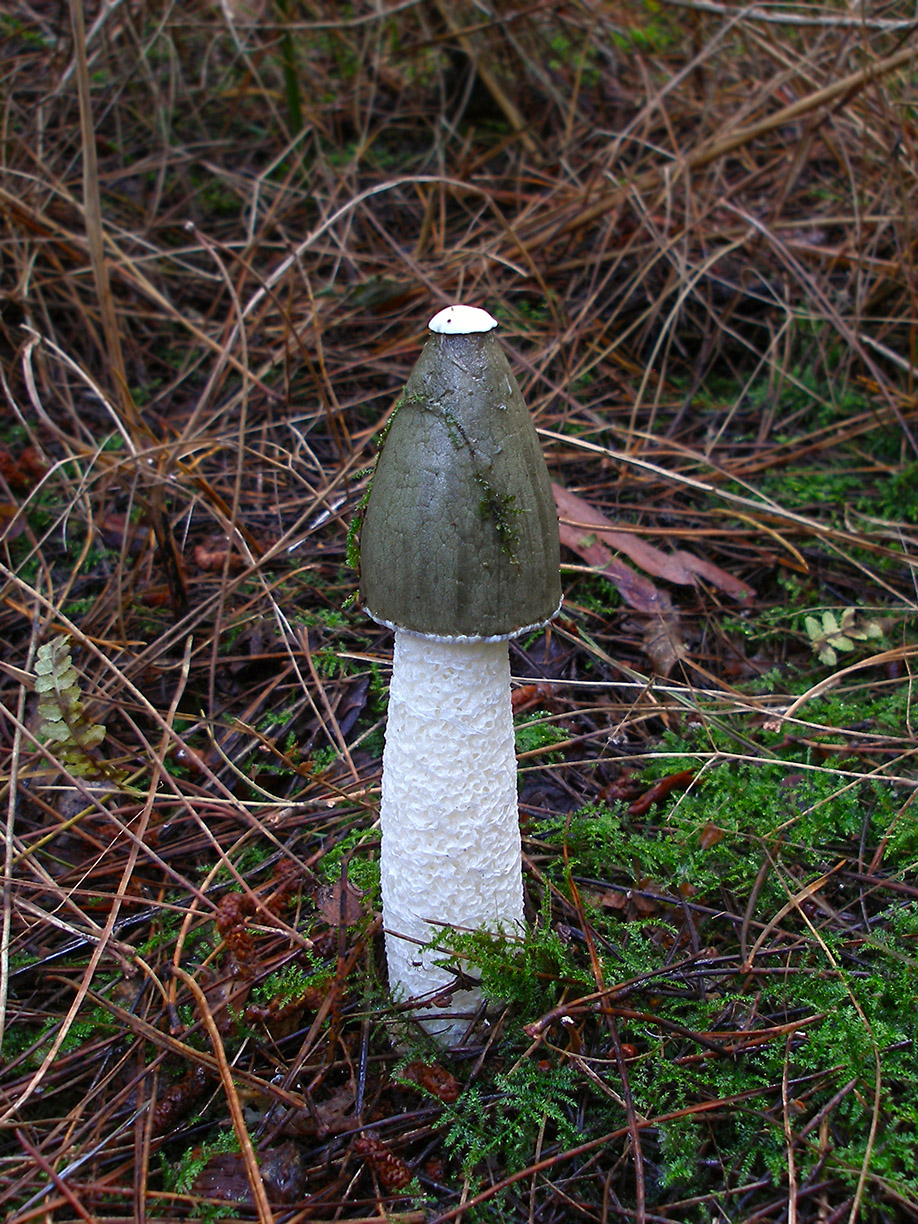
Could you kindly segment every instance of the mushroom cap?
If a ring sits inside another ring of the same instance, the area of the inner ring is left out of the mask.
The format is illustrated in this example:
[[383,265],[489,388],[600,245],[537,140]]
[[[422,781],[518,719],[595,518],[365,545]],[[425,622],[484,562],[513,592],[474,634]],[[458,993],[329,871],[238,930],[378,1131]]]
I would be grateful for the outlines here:
[[360,555],[362,599],[370,616],[387,626],[445,640],[493,640],[512,637],[551,620],[561,604],[558,524],[549,478],[536,432],[508,362],[492,329],[496,324],[486,312],[468,307],[454,307],[450,325],[443,310],[430,323],[440,323],[428,340],[405,386],[380,453],[361,531]]

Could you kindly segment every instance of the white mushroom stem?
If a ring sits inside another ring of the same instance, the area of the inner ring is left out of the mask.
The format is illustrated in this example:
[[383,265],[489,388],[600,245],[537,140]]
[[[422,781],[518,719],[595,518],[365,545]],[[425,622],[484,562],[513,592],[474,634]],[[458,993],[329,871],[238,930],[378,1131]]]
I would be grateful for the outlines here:
[[[435,963],[445,955],[419,949],[446,929],[499,931],[516,936],[524,931],[522,872],[508,649],[507,641],[445,642],[400,630],[396,632],[384,756],[381,813],[381,884],[390,986],[397,997],[431,999],[455,980],[455,975]],[[430,1034],[446,1045],[459,1040],[482,1000],[479,990],[456,990],[449,1000],[419,1011],[417,1017]]]

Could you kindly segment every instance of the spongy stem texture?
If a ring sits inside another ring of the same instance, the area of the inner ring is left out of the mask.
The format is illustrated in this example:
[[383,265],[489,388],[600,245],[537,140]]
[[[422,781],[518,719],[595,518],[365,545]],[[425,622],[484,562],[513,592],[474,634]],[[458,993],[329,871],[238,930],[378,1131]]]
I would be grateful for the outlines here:
[[[397,630],[383,764],[381,815],[381,885],[390,987],[398,998],[436,997],[456,976],[434,963],[445,954],[419,950],[446,927],[522,934],[524,927],[520,836],[507,642],[444,642]],[[417,1009],[417,1020],[438,1040],[447,1045],[459,1040],[482,999],[478,989],[455,991],[447,1002]]]

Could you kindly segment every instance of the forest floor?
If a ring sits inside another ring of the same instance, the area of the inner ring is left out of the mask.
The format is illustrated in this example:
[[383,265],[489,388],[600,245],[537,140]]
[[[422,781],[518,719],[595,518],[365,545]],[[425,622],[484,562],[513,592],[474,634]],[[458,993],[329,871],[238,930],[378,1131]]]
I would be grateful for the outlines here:
[[[0,769],[4,855],[0,950],[0,1210],[7,1221],[539,1221],[894,1221],[918,1218],[918,716],[913,685],[918,597],[918,133],[914,14],[906,4],[736,7],[707,0],[544,0],[516,5],[428,0],[200,0],[187,4],[10,2],[0,19],[3,91],[0,148]],[[511,644],[528,929],[525,941],[444,934],[443,955],[480,973],[493,1005],[452,1052],[433,1047],[387,990],[379,909],[378,800],[392,638],[360,609],[346,539],[383,431],[437,309],[458,300],[489,309],[539,432],[560,509],[564,608],[553,624]]]

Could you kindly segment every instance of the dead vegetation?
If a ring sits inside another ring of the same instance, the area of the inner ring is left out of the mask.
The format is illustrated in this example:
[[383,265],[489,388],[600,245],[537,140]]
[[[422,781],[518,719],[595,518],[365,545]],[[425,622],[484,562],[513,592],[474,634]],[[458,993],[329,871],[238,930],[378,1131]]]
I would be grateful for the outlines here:
[[[242,1218],[286,1220],[901,1220],[917,1211],[914,1049],[914,712],[911,704],[918,508],[915,23],[906,5],[738,7],[707,0],[336,4],[295,0],[65,6],[14,1],[2,14],[0,406],[0,746],[5,854],[0,975],[0,1203],[9,1221]],[[357,581],[345,563],[346,533],[375,445],[436,308],[459,299],[491,309],[542,435],[561,510],[568,606],[554,629],[515,651],[532,948],[521,970],[510,951],[477,950],[509,1006],[454,1059],[392,1048],[374,905],[374,832],[390,638],[347,603]],[[829,1039],[832,1017],[847,1017],[855,1075]]]

